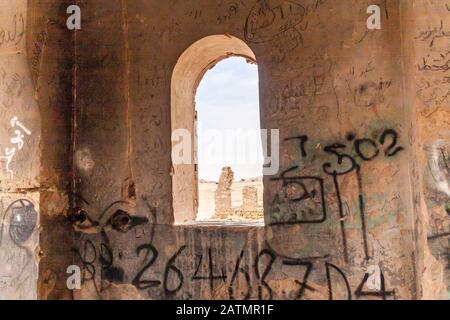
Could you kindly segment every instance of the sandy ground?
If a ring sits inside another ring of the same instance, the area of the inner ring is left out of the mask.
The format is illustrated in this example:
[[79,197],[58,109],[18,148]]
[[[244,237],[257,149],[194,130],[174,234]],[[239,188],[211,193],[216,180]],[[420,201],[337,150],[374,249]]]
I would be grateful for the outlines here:
[[[199,185],[199,208],[197,218],[197,220],[207,220],[211,218],[214,214],[215,205],[214,200],[214,195],[217,188],[217,183],[213,182],[201,182]],[[240,207],[242,204],[242,192],[244,187],[248,186],[252,186],[257,188],[258,192],[258,202],[261,207],[263,204],[263,187],[262,178],[257,178],[244,181],[234,181],[232,188],[232,207]]]

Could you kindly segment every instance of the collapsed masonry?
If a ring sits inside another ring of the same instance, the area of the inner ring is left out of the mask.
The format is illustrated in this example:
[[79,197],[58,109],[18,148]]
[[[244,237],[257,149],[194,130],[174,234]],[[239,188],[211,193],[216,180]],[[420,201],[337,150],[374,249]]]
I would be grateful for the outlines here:
[[263,207],[258,205],[258,195],[256,187],[247,186],[243,187],[242,196],[243,201],[241,206],[236,208],[232,206],[232,196],[231,194],[234,176],[234,173],[230,167],[224,167],[221,174],[215,194],[215,213],[212,219],[223,220],[254,220],[263,219]]

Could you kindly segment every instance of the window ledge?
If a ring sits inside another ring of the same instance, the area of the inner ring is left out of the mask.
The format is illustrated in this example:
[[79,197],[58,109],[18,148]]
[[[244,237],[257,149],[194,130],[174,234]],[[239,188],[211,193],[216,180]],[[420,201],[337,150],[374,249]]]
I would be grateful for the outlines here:
[[214,220],[205,220],[201,221],[190,221],[182,223],[177,223],[176,226],[180,226],[196,228],[209,228],[207,227],[216,228],[254,228],[256,227],[260,228],[265,226],[263,220],[247,221],[236,221]]

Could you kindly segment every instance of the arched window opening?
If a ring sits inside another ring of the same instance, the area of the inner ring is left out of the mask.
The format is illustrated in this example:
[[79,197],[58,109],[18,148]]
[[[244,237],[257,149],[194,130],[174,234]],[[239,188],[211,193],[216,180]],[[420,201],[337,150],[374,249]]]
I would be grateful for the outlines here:
[[[191,45],[181,55],[173,71],[171,86],[172,163],[172,190],[174,224],[184,224],[207,220],[249,222],[262,222],[262,180],[263,156],[261,140],[259,106],[258,71],[255,55],[244,41],[229,35],[212,35],[204,38]],[[205,193],[203,184],[212,182],[209,187],[210,191]],[[228,210],[221,213],[214,202]],[[218,70],[222,77],[214,79],[214,74]],[[224,196],[225,201],[215,201]],[[244,213],[243,209],[255,208]],[[219,183],[220,175],[225,183]],[[230,179],[232,169],[235,173]],[[239,98],[238,91],[243,92]],[[208,103],[208,95],[211,99]],[[196,97],[198,105],[196,109]]]

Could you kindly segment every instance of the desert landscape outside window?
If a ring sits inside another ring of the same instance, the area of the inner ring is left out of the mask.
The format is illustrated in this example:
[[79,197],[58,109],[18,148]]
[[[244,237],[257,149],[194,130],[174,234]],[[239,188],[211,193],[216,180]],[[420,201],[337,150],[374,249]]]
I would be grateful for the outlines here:
[[199,206],[197,216],[197,221],[205,221],[210,220],[219,221],[254,222],[263,220],[263,205],[262,201],[263,191],[262,170],[264,162],[261,141],[259,102],[259,86],[257,65],[253,62],[239,57],[232,57],[219,62],[206,73],[200,83],[196,93],[197,139],[197,151],[199,186]]

